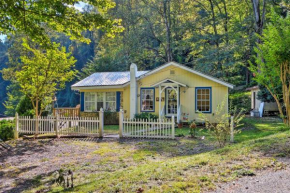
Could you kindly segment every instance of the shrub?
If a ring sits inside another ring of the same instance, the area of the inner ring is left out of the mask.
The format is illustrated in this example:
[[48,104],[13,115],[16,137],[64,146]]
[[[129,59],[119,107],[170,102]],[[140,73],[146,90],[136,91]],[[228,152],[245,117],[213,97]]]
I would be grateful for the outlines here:
[[13,139],[14,135],[13,128],[14,130],[15,125],[13,121],[2,120],[1,122],[0,120],[0,138],[5,141],[11,139]]
[[[230,123],[229,121],[231,116],[229,113],[225,113],[224,110],[225,104],[225,100],[220,104],[222,105],[218,105],[217,109],[214,116],[214,120],[213,121],[209,121],[209,120],[205,114],[201,113],[200,114],[201,118],[205,121],[205,126],[209,131],[209,133],[213,135],[213,137],[217,140],[220,147],[223,147],[229,139],[231,132],[231,128]],[[239,126],[239,122],[244,118],[243,110],[242,110],[238,112],[237,111],[233,112],[232,113],[234,117],[234,127],[238,127]],[[236,130],[234,130],[234,134],[235,133],[239,132]],[[233,109],[237,109],[236,107]]]
[[31,100],[26,96],[22,96],[20,100],[16,107],[16,111],[19,115],[20,116],[34,116],[35,113],[34,112]]
[[236,92],[229,95],[229,102],[233,107],[237,107],[237,109],[242,109],[246,112],[250,112],[251,108],[251,92]]
[[146,112],[145,113],[135,114],[135,117],[133,118],[137,119],[152,120],[157,120],[158,118],[158,116],[157,115]]

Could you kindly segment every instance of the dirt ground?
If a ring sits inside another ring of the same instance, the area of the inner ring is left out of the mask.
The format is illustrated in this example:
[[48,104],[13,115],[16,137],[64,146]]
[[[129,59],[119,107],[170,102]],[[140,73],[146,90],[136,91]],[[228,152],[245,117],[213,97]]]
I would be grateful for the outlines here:
[[[96,139],[61,139],[29,140],[20,140],[10,146],[14,146],[12,151],[2,151],[0,154],[0,192],[15,193],[21,192],[32,188],[39,185],[42,179],[52,175],[56,171],[62,168],[68,168],[74,170],[74,167],[81,167],[83,168],[80,173],[73,174],[76,176],[81,176],[97,172],[100,170],[110,170],[114,171],[114,167],[126,167],[118,164],[120,158],[118,156],[126,151],[128,155],[133,148],[142,148],[142,142],[147,140],[139,140],[129,139],[125,142],[115,138],[107,138],[102,140]],[[173,145],[177,146],[178,151],[172,151],[172,149],[160,149],[161,156],[152,157],[152,159],[156,159],[170,157],[178,155],[195,154],[207,151],[214,149],[214,147],[203,143],[195,145],[195,148],[186,148],[182,142],[177,142]],[[102,168],[91,167],[85,167],[91,165],[91,163],[101,163],[108,153],[112,155],[118,153],[115,163],[106,165]],[[136,164],[136,162],[128,159],[126,161],[127,165],[131,165]],[[136,160],[140,159],[140,163],[144,161],[142,155],[136,155]],[[48,186],[53,183],[53,179],[45,184]],[[152,143],[155,143],[153,139]]]

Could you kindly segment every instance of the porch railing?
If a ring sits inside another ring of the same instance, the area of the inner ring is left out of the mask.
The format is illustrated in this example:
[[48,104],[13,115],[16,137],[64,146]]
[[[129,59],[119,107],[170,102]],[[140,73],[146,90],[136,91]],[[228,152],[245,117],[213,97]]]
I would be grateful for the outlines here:
[[53,116],[55,116],[59,115],[61,117],[79,117],[80,115],[80,108],[76,107],[77,108],[54,108],[53,111]]

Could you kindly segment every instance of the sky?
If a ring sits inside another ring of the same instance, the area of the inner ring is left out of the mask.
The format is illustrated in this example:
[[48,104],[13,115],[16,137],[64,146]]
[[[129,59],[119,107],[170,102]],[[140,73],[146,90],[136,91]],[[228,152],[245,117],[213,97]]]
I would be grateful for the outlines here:
[[[80,11],[82,11],[83,8],[86,4],[83,2],[78,3],[80,4],[75,4],[74,7]],[[6,35],[0,34],[0,40],[4,41],[6,37]]]

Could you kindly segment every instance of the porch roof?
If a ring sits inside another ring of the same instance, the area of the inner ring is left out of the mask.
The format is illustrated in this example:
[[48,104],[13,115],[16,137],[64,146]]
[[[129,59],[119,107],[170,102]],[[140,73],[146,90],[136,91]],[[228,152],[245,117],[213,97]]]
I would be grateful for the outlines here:
[[164,85],[178,85],[183,87],[187,87],[188,86],[184,84],[177,81],[175,81],[171,79],[165,79],[152,85],[152,87],[156,87],[160,85],[162,86],[162,85],[166,86]]

